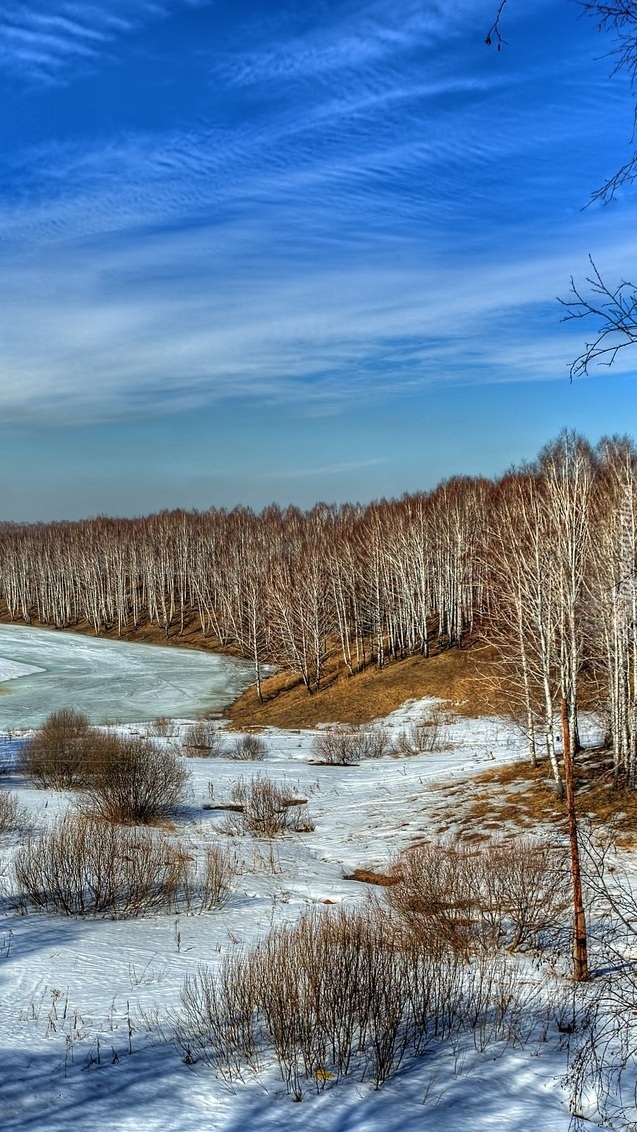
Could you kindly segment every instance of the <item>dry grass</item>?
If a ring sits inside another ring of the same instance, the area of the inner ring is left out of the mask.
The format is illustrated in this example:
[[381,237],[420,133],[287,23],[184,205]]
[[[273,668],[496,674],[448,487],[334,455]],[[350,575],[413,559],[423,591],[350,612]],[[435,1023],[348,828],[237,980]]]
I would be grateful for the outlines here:
[[388,887],[398,883],[398,877],[394,874],[381,873],[369,868],[363,867],[357,867],[350,873],[344,874],[343,879],[350,880],[381,887]]
[[254,689],[247,690],[227,712],[231,728],[240,730],[252,727],[313,728],[324,722],[363,724],[395,711],[407,700],[431,696],[447,700],[457,714],[475,717],[509,712],[510,700],[505,686],[486,680],[493,658],[493,651],[486,646],[475,645],[467,648],[446,650],[425,660],[421,655],[390,662],[381,670],[372,667],[354,676],[345,675],[334,656],[327,664],[324,688],[310,696],[298,677],[289,673],[279,673],[263,683],[264,704],[259,703]]
[[[444,789],[444,802],[434,802],[434,811],[439,833],[443,834],[452,826],[460,837],[472,840],[494,832],[504,832],[507,828],[531,830],[543,825],[566,827],[565,803],[557,799],[547,763],[535,768],[529,763],[521,761],[501,767],[495,767],[476,776],[469,782]],[[583,752],[579,757],[575,771],[577,808],[580,816],[596,823],[613,825],[619,844],[630,846],[637,844],[637,792],[630,790],[623,782],[615,783],[607,752]]]

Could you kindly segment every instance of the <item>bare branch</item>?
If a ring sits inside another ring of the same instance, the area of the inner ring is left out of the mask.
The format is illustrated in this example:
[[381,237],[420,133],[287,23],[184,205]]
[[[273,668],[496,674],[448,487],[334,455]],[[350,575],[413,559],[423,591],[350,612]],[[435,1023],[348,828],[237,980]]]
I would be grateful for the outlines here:
[[634,182],[637,178],[637,151],[632,154],[627,162],[618,169],[608,180],[592,193],[588,205],[594,202],[609,203],[620,189]]
[[[613,46],[606,56],[613,61],[611,77],[623,72],[627,74],[633,91],[637,90],[637,3],[633,0],[578,0],[583,11],[595,20],[597,30],[611,35],[613,39]],[[637,179],[637,152],[634,152],[628,160],[598,189],[592,193],[590,202],[599,201],[607,203],[613,198],[616,192]],[[633,143],[637,130],[637,104],[633,108]]]
[[613,34],[616,43],[609,54],[616,59],[612,74],[616,74],[621,70],[628,71],[631,82],[634,86],[637,75],[637,3],[633,0],[579,0],[580,6],[584,12],[595,20],[597,30]]
[[613,365],[620,350],[627,346],[637,344],[637,286],[633,283],[624,279],[616,288],[611,289],[604,280],[592,258],[589,258],[593,273],[585,278],[590,290],[586,293],[571,279],[571,297],[566,299],[557,298],[567,311],[562,321],[566,322],[591,316],[598,321],[596,336],[585,344],[585,349],[570,365],[570,378],[589,374],[590,365],[597,364],[609,367]]
[[508,0],[501,0],[495,19],[488,32],[485,39],[485,44],[490,47],[494,42],[497,46],[498,53],[502,47],[506,43],[501,34],[500,25],[502,14]]

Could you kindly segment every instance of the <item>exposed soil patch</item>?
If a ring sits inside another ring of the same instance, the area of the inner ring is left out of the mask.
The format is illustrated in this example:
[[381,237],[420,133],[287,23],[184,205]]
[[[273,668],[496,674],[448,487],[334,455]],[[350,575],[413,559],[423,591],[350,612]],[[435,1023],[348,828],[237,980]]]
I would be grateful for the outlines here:
[[[511,827],[531,832],[546,824],[566,829],[565,803],[559,800],[554,789],[548,765],[544,763],[535,768],[528,762],[518,762],[486,771],[461,784],[455,784],[444,790],[444,802],[432,800],[438,835],[443,836],[453,829],[460,837],[474,839],[506,833]],[[619,844],[626,846],[637,844],[637,792],[630,790],[624,782],[615,782],[608,754],[602,751],[586,751],[579,755],[575,770],[577,810],[581,821],[595,825],[610,825],[615,831]]]

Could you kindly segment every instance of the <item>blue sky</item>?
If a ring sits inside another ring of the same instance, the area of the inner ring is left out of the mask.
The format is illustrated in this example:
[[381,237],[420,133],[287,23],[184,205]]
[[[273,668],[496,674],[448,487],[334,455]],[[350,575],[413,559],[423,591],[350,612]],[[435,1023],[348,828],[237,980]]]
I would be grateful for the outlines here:
[[610,78],[609,43],[571,0],[508,0],[503,28],[508,45],[499,53],[483,44],[497,0],[303,0],[244,0],[2,0],[0,33],[0,518],[31,520],[197,507],[360,500],[424,489],[455,473],[494,475],[528,457],[565,425],[596,439],[604,433],[635,431],[637,351],[571,385],[567,373],[586,328],[561,324],[556,296],[586,275],[589,253],[610,278],[637,276],[637,194],[625,192],[609,205],[582,206],[629,154],[633,106],[625,77]]

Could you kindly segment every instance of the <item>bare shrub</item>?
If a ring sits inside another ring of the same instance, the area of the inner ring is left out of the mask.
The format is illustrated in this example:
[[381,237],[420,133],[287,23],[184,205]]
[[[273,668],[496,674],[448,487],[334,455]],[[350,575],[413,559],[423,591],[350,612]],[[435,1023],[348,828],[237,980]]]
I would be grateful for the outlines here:
[[361,910],[310,910],[294,924],[277,928],[246,953],[226,959],[217,975],[204,968],[184,983],[178,1038],[187,1055],[212,1062],[229,1078],[240,1076],[244,1064],[256,1070],[264,1052],[273,1048],[286,1089],[299,1100],[306,1086],[320,1090],[327,1081],[354,1072],[372,1076],[377,1088],[398,1068],[407,1053],[423,1053],[429,1044],[473,1029],[478,1048],[519,1032],[518,1022],[527,1005],[525,996],[515,995],[515,975],[508,957],[481,955],[468,964],[442,942],[432,937],[430,941],[398,929],[379,905],[371,904]]
[[406,852],[394,862],[393,871],[396,882],[385,891],[389,905],[413,932],[428,935],[432,933],[446,940],[452,948],[465,955],[480,947],[495,948],[506,945],[513,950],[523,945],[539,945],[543,934],[559,927],[569,900],[568,875],[564,846],[528,837],[520,837],[507,841],[495,841],[483,846],[456,845],[444,842],[424,844]]
[[152,910],[174,908],[188,897],[190,860],[182,846],[155,832],[113,825],[81,816],[67,814],[46,834],[29,841],[17,851],[13,861],[18,905],[24,910],[34,908],[66,915],[93,915],[136,916]]
[[241,761],[262,761],[267,753],[267,746],[264,740],[258,736],[250,734],[239,736],[229,748],[227,752],[228,757],[234,760]]
[[349,1073],[355,1060],[357,1069],[372,1068],[378,1085],[399,1062],[407,1042],[407,1030],[402,1026],[406,994],[405,963],[391,933],[386,934],[375,910],[331,914],[313,911],[303,915],[297,924],[277,929],[243,956],[227,959],[217,977],[203,967],[195,978],[187,979],[182,994],[182,1015],[179,1037],[182,1047],[219,1066],[229,1077],[240,1075],[241,1063],[256,1068],[262,1048],[273,1047],[287,1091],[300,1099],[304,1081],[320,1088],[330,1078]]
[[236,871],[235,862],[227,850],[217,845],[213,845],[206,848],[202,866],[197,879],[197,900],[202,910],[211,910],[224,904],[230,895],[233,877]]
[[443,843],[420,845],[404,853],[394,862],[392,870],[396,883],[387,888],[386,897],[389,906],[415,935],[427,938],[435,937],[444,940],[453,950],[466,956],[472,948],[480,915],[479,905],[464,870],[460,867],[465,859],[467,851],[464,847]]
[[163,738],[167,738],[175,735],[176,731],[176,726],[174,720],[168,717],[160,717],[149,722],[147,728],[148,737]]
[[3,790],[0,793],[0,835],[16,832],[24,829],[27,823],[27,816],[23,807],[21,807],[16,796]]
[[434,708],[427,716],[423,716],[409,724],[407,728],[400,731],[395,740],[395,750],[397,754],[407,757],[411,757],[424,753],[434,753],[447,749],[443,733],[444,715],[440,708]]
[[242,778],[232,787],[231,798],[235,810],[227,817],[227,830],[231,833],[248,833],[269,838],[295,832],[309,832],[314,828],[307,809],[306,800],[296,796],[265,776],[257,775],[249,779]]
[[198,720],[187,729],[183,742],[185,754],[190,757],[223,757],[227,755],[227,747],[225,737],[213,720]]
[[146,824],[162,818],[171,813],[181,800],[188,775],[178,756],[145,738],[111,735],[100,746],[85,787],[83,808],[107,821],[137,824]]
[[228,1079],[240,1077],[244,1065],[257,1071],[262,1040],[258,1015],[258,1000],[257,989],[249,975],[249,964],[244,955],[232,954],[224,956],[218,975],[202,965],[195,976],[186,976],[181,995],[182,1010],[176,1026],[176,1036],[188,1062],[201,1059],[213,1065]]
[[316,732],[312,742],[312,752],[316,761],[329,765],[349,765],[368,759],[380,758],[392,753],[393,747],[387,731],[380,725],[372,726],[337,724]]
[[91,756],[91,749],[100,733],[90,725],[86,716],[72,708],[64,707],[52,713],[38,731],[25,743],[20,752],[19,767],[22,773],[33,779],[39,787],[53,789],[73,789],[83,784],[86,765]]
[[485,919],[491,918],[500,943],[504,942],[513,951],[522,946],[536,946],[547,936],[562,925],[564,913],[570,907],[572,896],[567,848],[565,843],[521,836],[509,841],[495,840],[484,849],[482,874],[480,881]]

